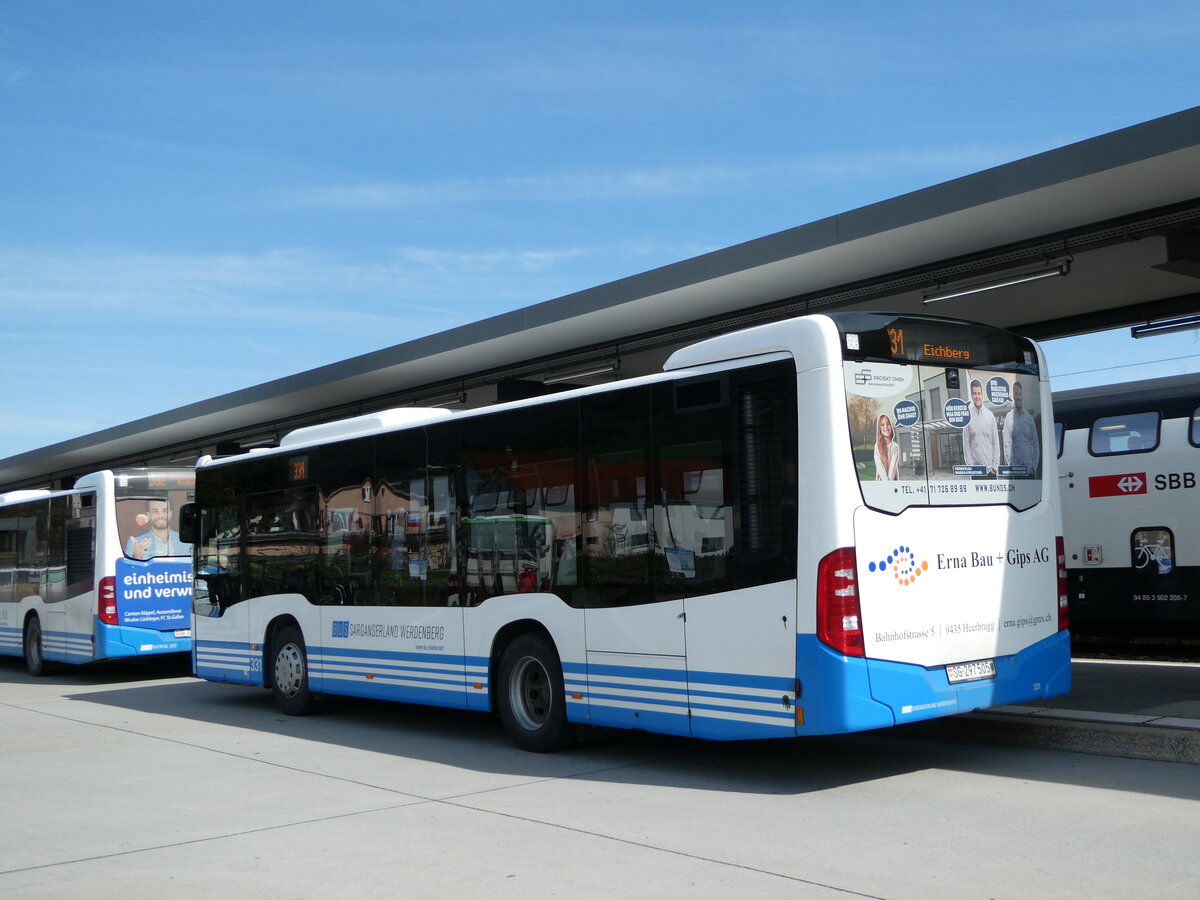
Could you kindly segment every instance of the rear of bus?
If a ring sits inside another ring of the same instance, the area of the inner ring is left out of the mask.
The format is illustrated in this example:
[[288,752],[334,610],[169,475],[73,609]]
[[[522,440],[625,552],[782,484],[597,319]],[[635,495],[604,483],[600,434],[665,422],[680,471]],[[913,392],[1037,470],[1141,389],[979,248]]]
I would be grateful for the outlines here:
[[800,733],[825,733],[886,726],[1067,693],[1070,686],[1070,642],[1049,388],[1043,357],[1034,343],[1004,330],[950,319],[871,313],[832,314],[842,359],[831,389],[843,395],[849,443],[834,442],[830,452],[846,454],[832,466],[838,503],[837,548],[823,557],[818,565],[815,638],[798,656],[799,683],[818,686],[823,703],[810,696]]
[[98,504],[97,550],[98,602],[93,612],[95,659],[191,652],[192,547],[179,539],[179,509],[194,498],[195,476],[192,469],[128,469],[94,475],[98,495],[111,498],[111,502]]

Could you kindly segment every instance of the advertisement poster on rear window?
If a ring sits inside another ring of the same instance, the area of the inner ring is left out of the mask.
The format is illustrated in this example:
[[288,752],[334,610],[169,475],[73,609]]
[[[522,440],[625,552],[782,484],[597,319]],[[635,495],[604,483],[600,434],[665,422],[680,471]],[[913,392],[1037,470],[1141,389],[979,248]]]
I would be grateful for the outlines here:
[[847,406],[856,470],[866,503],[883,511],[898,511],[913,505],[1009,504],[1023,510],[1040,500],[1043,458],[1040,381],[1034,376],[996,371],[848,361],[844,365]]

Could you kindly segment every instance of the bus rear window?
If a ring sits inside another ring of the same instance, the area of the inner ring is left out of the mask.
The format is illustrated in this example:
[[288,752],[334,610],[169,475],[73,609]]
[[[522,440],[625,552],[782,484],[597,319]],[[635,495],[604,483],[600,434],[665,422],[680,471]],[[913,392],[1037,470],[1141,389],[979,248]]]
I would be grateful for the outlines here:
[[178,527],[178,504],[167,497],[154,498],[129,498],[116,501],[116,513],[118,529],[124,554],[127,558],[143,560],[169,556],[190,556],[192,547],[179,539]]
[[195,477],[191,471],[145,469],[117,473],[114,486],[116,523],[124,555],[128,558],[143,560],[171,556],[191,556],[192,546],[179,540],[179,508],[194,499]]
[[850,429],[857,473],[865,501],[872,507],[893,513],[915,505],[1008,504],[1022,510],[1041,500],[1041,475],[1046,448],[1042,445],[1042,390],[1037,375],[1023,373],[1020,363],[1011,371],[863,361],[843,362]]

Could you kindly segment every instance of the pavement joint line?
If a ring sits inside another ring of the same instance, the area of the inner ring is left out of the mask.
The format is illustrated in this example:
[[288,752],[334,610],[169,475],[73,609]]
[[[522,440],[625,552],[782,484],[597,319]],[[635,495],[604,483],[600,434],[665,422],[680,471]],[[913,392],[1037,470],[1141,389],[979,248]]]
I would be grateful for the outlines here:
[[879,895],[869,894],[834,885],[753,866],[687,852],[631,839],[505,812],[472,806],[468,804],[451,802],[447,804],[458,808],[556,829],[679,857],[783,879],[794,883],[803,884],[869,900],[887,900]]
[[1131,666],[1159,668],[1200,668],[1200,663],[1178,660],[1151,660],[1129,659],[1115,659],[1100,657],[1073,656],[1071,661],[1091,665]]
[[334,821],[372,813],[407,808],[418,804],[398,804],[393,806],[352,811],[305,820],[279,823],[233,832],[203,836],[180,841],[115,851],[91,856],[66,859],[0,871],[0,877],[63,866],[99,861],[150,852],[200,844],[308,825]]
[[1014,706],[997,706],[985,710],[981,710],[971,715],[1010,716],[1015,718],[1060,719],[1075,721],[1109,724],[1140,725],[1155,728],[1166,728],[1187,731],[1200,731],[1200,720],[1196,719],[1144,713],[1122,713],[1046,707]]
[[431,797],[328,773],[295,767],[254,756],[234,752],[165,736],[152,734],[121,726],[99,723],[0,701],[1,706],[78,724],[117,732],[229,757],[301,774],[327,779],[410,798],[415,802],[403,806],[445,802],[450,800],[534,785],[559,780],[570,780],[655,762],[662,760],[645,760],[614,766],[607,766],[590,770],[527,779],[519,782],[465,793],[445,798]]

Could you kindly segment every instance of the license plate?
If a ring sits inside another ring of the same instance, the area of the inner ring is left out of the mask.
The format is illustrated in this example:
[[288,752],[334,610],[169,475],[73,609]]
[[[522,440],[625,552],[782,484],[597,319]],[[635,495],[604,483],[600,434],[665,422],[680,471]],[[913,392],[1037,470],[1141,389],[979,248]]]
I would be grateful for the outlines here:
[[982,660],[945,666],[949,683],[953,684],[993,678],[997,675],[994,659]]
[[174,631],[174,637],[179,638],[190,638],[192,635],[192,629],[179,629]]

